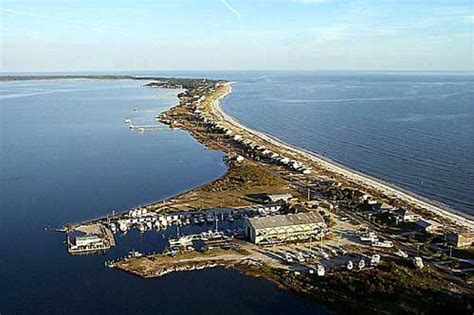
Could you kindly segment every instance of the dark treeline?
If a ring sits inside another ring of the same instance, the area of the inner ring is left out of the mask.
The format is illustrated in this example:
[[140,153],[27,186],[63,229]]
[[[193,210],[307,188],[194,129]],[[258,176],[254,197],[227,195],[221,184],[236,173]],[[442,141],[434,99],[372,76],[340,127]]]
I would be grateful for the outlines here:
[[33,75],[16,75],[12,76],[0,76],[0,81],[13,81],[36,80],[47,80],[70,79],[87,79],[110,80],[122,80],[126,79],[133,80],[150,80],[165,83],[172,85],[180,85],[184,87],[190,88],[194,88],[201,85],[205,82],[212,84],[214,84],[221,81],[219,80],[209,80],[202,78],[178,78],[172,77],[168,78],[164,77],[140,76],[118,75],[37,75],[39,76]]

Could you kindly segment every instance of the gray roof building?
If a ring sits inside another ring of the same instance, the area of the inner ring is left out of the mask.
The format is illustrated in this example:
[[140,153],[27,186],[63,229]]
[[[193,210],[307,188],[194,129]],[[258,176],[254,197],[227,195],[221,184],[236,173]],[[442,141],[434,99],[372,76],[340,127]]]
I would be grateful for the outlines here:
[[252,242],[256,244],[263,243],[281,242],[290,241],[303,240],[312,237],[317,237],[326,226],[322,217],[316,212],[303,213],[249,218],[246,221],[246,231],[247,235]]

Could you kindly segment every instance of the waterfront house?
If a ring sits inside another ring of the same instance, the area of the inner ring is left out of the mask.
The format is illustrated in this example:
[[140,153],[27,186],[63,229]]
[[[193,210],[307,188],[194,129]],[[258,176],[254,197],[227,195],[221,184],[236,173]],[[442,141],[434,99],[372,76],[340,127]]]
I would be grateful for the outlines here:
[[392,206],[384,202],[381,204],[376,204],[372,205],[372,211],[379,213],[387,213],[392,212],[395,208]]
[[411,211],[402,208],[398,208],[396,216],[397,214],[398,221],[405,222],[414,223],[418,221],[421,217],[417,214]]

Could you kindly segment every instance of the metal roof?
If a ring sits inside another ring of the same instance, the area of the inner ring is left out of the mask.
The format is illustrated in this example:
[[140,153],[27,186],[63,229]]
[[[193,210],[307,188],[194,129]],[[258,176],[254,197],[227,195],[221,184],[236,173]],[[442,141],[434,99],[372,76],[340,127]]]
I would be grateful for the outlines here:
[[94,234],[88,234],[90,235],[78,236],[76,238],[76,242],[77,240],[84,241],[94,241],[99,240],[100,242],[101,238],[100,237]]
[[284,193],[286,194],[267,194],[265,197],[268,199],[275,201],[283,199],[290,199],[294,196],[288,193]]
[[278,227],[298,225],[309,224],[316,224],[324,222],[322,217],[318,213],[314,212],[309,212],[307,213],[303,213],[283,215],[271,216],[250,218],[248,219],[251,225],[256,229],[261,229]]

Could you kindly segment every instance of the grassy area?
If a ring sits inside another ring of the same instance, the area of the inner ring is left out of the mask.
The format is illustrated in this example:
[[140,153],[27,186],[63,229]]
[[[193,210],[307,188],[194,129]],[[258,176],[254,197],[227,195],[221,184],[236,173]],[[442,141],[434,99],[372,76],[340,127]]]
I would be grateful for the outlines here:
[[186,269],[193,266],[205,266],[210,264],[231,265],[246,255],[241,251],[229,249],[229,250],[214,249],[210,251],[200,252],[189,252],[181,253],[176,256],[160,255],[155,255],[144,257],[132,258],[115,263],[115,267],[121,270],[146,278],[159,276],[165,270],[175,271],[175,268],[182,268]]
[[302,294],[319,302],[326,304],[339,313],[346,314],[439,314],[449,312],[463,315],[466,311],[466,305],[474,302],[472,295],[461,295],[448,290],[450,284],[429,269],[419,272],[415,271],[411,268],[393,264],[376,269],[369,269],[358,272],[339,272],[330,274],[323,278],[307,274],[296,275],[291,272],[269,268],[268,266],[258,267],[245,266],[240,269],[248,275],[263,276],[268,279],[295,293]]
[[248,161],[243,162],[230,165],[229,171],[222,177],[212,182],[179,196],[177,202],[192,208],[211,208],[227,206],[245,206],[255,204],[246,199],[246,195],[258,193],[291,193],[297,196],[297,192],[289,188],[288,184],[285,180],[269,171],[265,168],[255,163]]
[[[371,313],[410,314],[434,314],[441,310],[464,311],[466,295],[462,296],[448,291],[449,283],[427,267],[422,271],[416,271],[412,268],[393,264],[381,268],[359,272],[338,272],[327,277],[322,281],[307,280],[316,288],[310,292],[316,298],[322,298],[336,303],[340,298],[345,302],[337,304],[344,312],[365,311]],[[330,291],[338,293],[337,297],[326,294]]]
[[282,178],[272,173],[266,169],[252,162],[245,162],[243,163],[239,163],[233,164],[228,173],[224,176],[217,180],[202,187],[201,190],[206,191],[224,191],[231,190],[238,191],[248,189],[257,186],[266,186],[270,188],[274,186],[283,186],[287,184]]

